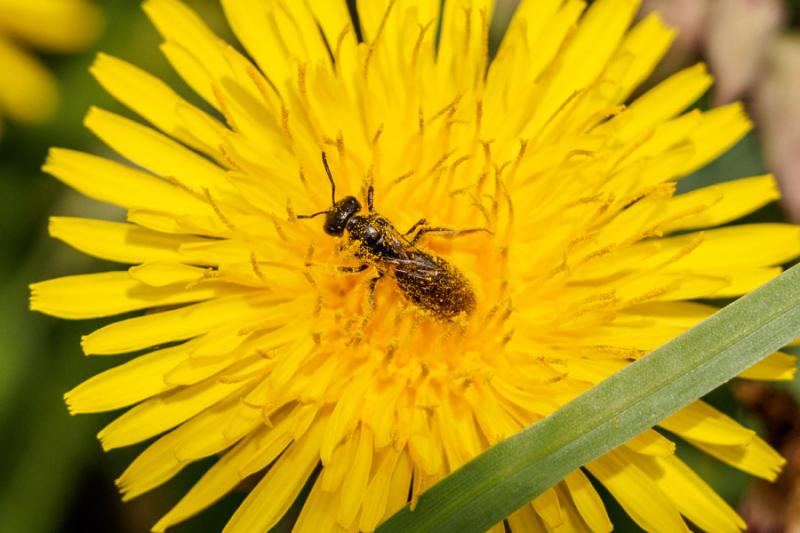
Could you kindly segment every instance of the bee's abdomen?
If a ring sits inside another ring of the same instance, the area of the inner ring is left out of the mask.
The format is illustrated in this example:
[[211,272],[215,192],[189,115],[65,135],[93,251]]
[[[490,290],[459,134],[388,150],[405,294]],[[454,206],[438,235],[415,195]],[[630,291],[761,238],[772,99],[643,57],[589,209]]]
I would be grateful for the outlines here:
[[468,315],[474,311],[476,304],[475,295],[468,281],[461,272],[441,258],[419,252],[414,253],[418,268],[410,269],[399,268],[395,270],[395,277],[399,287],[405,295],[411,302],[428,311],[436,317],[442,319],[451,319],[463,313]]

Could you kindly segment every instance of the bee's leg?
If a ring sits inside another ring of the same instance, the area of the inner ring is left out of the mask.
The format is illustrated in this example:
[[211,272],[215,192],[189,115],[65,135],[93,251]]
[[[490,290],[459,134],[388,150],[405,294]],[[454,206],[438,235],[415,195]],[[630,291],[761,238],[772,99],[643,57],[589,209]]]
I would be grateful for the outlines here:
[[410,242],[413,245],[417,243],[425,234],[434,233],[446,235],[452,237],[460,236],[480,232],[486,232],[490,234],[493,232],[487,228],[456,229],[443,227],[421,227],[413,237]]
[[384,275],[381,271],[377,276],[371,279],[369,283],[367,297],[368,308],[370,313],[374,312],[376,305],[376,299],[375,295],[376,289],[377,284]]
[[338,271],[345,273],[357,273],[365,271],[370,267],[365,263],[355,267],[349,266],[342,266],[338,267]]
[[410,235],[421,226],[425,225],[428,221],[424,218],[419,219],[416,223],[412,225],[410,229],[404,233],[404,237]]

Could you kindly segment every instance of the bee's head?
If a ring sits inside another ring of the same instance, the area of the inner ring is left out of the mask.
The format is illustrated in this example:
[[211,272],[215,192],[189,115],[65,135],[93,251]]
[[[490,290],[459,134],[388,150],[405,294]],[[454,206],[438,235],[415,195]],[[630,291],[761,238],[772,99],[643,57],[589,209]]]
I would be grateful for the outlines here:
[[325,232],[329,235],[338,237],[343,235],[349,221],[355,214],[361,210],[361,205],[356,198],[352,196],[348,196],[338,201],[335,200],[335,183],[328,164],[326,155],[323,151],[322,156],[322,161],[331,186],[331,201],[332,205],[331,209],[319,212],[309,215],[298,215],[297,218],[302,219],[306,219],[313,218],[320,215],[326,215],[326,219],[323,228]]
[[324,226],[324,230],[328,235],[335,236],[342,236],[347,224],[351,217],[361,210],[361,205],[355,197],[351,196],[347,196],[335,203],[330,211],[326,212],[326,218]]

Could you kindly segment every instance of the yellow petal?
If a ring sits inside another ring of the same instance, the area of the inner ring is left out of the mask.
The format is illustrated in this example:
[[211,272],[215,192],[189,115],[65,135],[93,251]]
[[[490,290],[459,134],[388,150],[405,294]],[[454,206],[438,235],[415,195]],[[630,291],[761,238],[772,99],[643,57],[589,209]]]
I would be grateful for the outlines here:
[[433,422],[442,443],[442,447],[448,462],[450,471],[454,471],[483,451],[483,446],[480,441],[474,419],[471,415],[464,415],[469,412],[462,399],[451,396],[435,411]]
[[561,525],[552,530],[557,533],[588,533],[591,531],[581,515],[571,497],[569,492],[564,483],[560,483],[554,487],[562,506],[563,511],[564,521]]
[[[522,5],[533,4],[524,11],[529,14],[520,20],[528,47],[533,50],[537,50],[537,54],[521,54],[526,64],[523,71],[530,69],[531,79],[536,79],[551,65],[559,58],[559,53],[574,30],[581,15],[586,8],[586,2],[579,0],[569,0],[565,2],[558,2],[553,7],[552,2],[536,1],[529,1]],[[524,87],[520,87],[523,99],[527,93]],[[554,13],[550,10],[558,8]]]
[[395,513],[408,502],[409,489],[411,485],[412,475],[412,462],[409,455],[406,450],[402,450],[401,454],[391,478],[388,503],[383,519],[386,520]]
[[565,519],[555,488],[551,488],[546,490],[534,499],[531,503],[531,505],[548,529],[553,530],[564,523]]
[[705,65],[698,64],[673,75],[634,101],[627,110],[609,123],[608,127],[619,128],[617,132],[621,141],[631,140],[666,120],[673,117],[685,109],[702,95],[711,84],[711,78],[708,74]]
[[417,409],[412,415],[412,422],[411,433],[408,442],[408,448],[410,456],[423,475],[428,476],[435,476],[441,473],[444,465],[442,444],[437,435],[433,432],[426,412],[421,409]]
[[176,309],[123,320],[104,327],[82,338],[83,351],[88,355],[125,353],[169,342],[183,340],[198,336],[216,327],[230,322],[243,321],[258,315],[283,314],[284,310],[271,304],[277,303],[270,296],[254,294],[232,296],[186,306]]
[[227,368],[234,363],[256,352],[256,349],[246,336],[241,334],[241,330],[249,325],[248,322],[238,324],[221,326],[196,339],[190,352],[190,357],[174,367],[163,376],[164,381],[171,385],[191,385],[203,380]]
[[323,531],[334,533],[348,533],[348,531],[341,527],[336,521],[339,494],[335,492],[330,492],[323,489],[320,478],[317,479],[308,496],[292,529],[292,533],[319,533]]
[[262,2],[258,0],[223,0],[222,4],[227,18],[235,34],[262,70],[281,89],[286,79],[292,76],[294,59],[314,64],[320,61],[330,62],[330,57],[317,24],[307,7],[307,2]]
[[716,444],[708,444],[698,440],[686,439],[692,444],[704,452],[715,457],[728,464],[743,471],[773,482],[777,477],[786,461],[772,447],[755,435],[749,443],[739,446],[728,446]]
[[[511,20],[498,50],[498,54],[503,53],[514,35],[521,34],[526,44],[531,47],[536,44],[541,34],[553,23],[552,18],[562,3],[562,0],[523,0],[514,12]],[[538,55],[530,59],[545,60]],[[553,57],[547,57],[548,62]]]
[[253,453],[256,449],[255,442],[271,429],[262,427],[249,435],[220,458],[172,509],[153,526],[152,531],[162,532],[167,528],[196,514],[221,498],[242,481],[239,469],[244,463],[253,459]]
[[383,518],[389,501],[392,476],[397,466],[401,453],[390,447],[378,453],[375,458],[377,467],[364,494],[358,526],[360,531],[370,532],[374,531]]
[[164,379],[165,375],[182,361],[188,358],[192,345],[192,341],[175,346],[162,349],[135,358],[123,364],[114,367],[92,377],[65,394],[65,399],[71,413],[87,413],[108,411],[128,406],[172,388]]
[[362,424],[358,433],[350,438],[357,439],[357,444],[353,463],[343,481],[340,491],[340,500],[337,517],[338,524],[347,529],[351,528],[360,509],[369,482],[373,459],[373,453],[374,439],[372,431],[367,426]]
[[545,533],[548,531],[537,514],[530,505],[525,505],[507,518],[507,520],[513,533]]
[[486,533],[506,533],[505,525],[503,522],[499,522],[501,523],[496,524],[487,530]]
[[[64,217],[51,217],[49,227],[50,235],[87,254],[104,259],[124,263],[138,263],[162,261],[167,262],[180,262],[187,259],[180,254],[179,249],[181,245],[208,242],[204,239],[187,236],[171,235],[150,231],[131,224],[103,221],[91,219]],[[202,264],[199,259],[186,262]]]
[[242,457],[238,462],[237,473],[240,478],[244,478],[262,470],[271,464],[293,441],[291,430],[296,419],[297,409],[287,412],[288,408],[273,415],[271,419],[273,426],[267,430],[259,433],[252,442],[248,443],[247,458]]
[[[285,133],[277,118],[284,110],[282,101],[279,112],[277,98],[273,102],[272,87],[252,65],[233,48],[229,47],[223,51],[238,82],[228,80],[216,81],[213,87],[215,97],[219,102],[229,127],[234,131],[226,131],[222,133],[227,166],[237,167],[244,164],[235,157],[242,155],[240,150],[232,148],[233,144],[254,146],[253,151],[258,155],[250,158],[250,164],[256,166],[256,171],[263,166],[268,166],[272,154],[277,158],[286,157],[290,153],[280,151],[286,144]],[[282,164],[287,164],[283,159]]]
[[627,452],[625,457],[634,462],[644,473],[650,477],[683,515],[704,531],[714,531],[734,533],[745,529],[746,525],[739,515],[692,470],[674,455],[659,457],[645,457]]
[[[217,157],[221,156],[219,149],[224,127],[205,113],[189,104],[162,81],[129,63],[100,52],[90,70],[104,88],[119,101],[150,122],[171,137],[191,147]],[[202,139],[195,136],[194,131],[188,128],[178,112],[183,107],[183,112],[196,117],[195,119],[211,127],[215,125],[217,144],[206,144]]]
[[570,496],[582,518],[593,532],[601,533],[611,531],[613,526],[608,516],[602,500],[584,473],[579,469],[569,474],[564,480]]
[[624,315],[629,314],[638,317],[643,317],[648,320],[652,320],[655,324],[686,329],[698,323],[719,310],[715,307],[695,302],[654,302],[652,303],[645,303],[626,309]]
[[736,103],[725,106],[715,108],[703,114],[703,119],[698,126],[691,133],[689,138],[695,148],[694,155],[679,172],[684,175],[692,172],[718,157],[746,135],[753,125],[747,116],[741,103]]
[[561,105],[580,91],[584,90],[595,80],[605,67],[622,40],[638,7],[638,0],[603,0],[592,3],[556,62],[559,66],[541,100],[537,105],[536,114],[524,131],[525,136],[538,131]]
[[[495,2],[486,0],[454,0],[444,4],[441,23],[441,34],[437,56],[437,63],[449,67],[438,70],[456,90],[462,90],[473,86],[477,75],[486,65],[488,51],[484,39],[487,33]],[[399,16],[388,12],[395,4],[391,2],[380,2],[386,7],[381,14],[381,18],[372,17],[373,20],[382,20],[384,12],[394,16]],[[372,34],[371,41],[376,42],[377,36]]]
[[668,231],[716,226],[735,220],[781,197],[773,175],[764,175],[735,180],[707,187],[674,197],[669,203],[667,211],[667,220],[672,218],[675,220],[663,228]]
[[716,298],[723,298],[743,295],[761,286],[779,276],[783,270],[780,266],[771,268],[762,268],[738,272],[725,272],[725,278],[727,282],[726,286],[713,293],[706,293],[710,296]]
[[209,215],[176,215],[169,211],[158,211],[133,207],[127,211],[127,222],[161,233],[193,235],[203,235],[209,237],[228,238],[232,236],[231,227],[225,224],[217,214]]
[[[345,0],[334,0],[325,2],[305,2],[306,7],[312,14],[314,18],[321,28],[329,45],[333,51],[346,28],[351,27],[352,23],[350,15]],[[353,46],[355,45],[355,34],[352,28],[343,39],[348,39]],[[427,4],[422,1],[422,5]]]
[[628,461],[615,450],[590,463],[586,467],[608,490],[632,519],[642,528],[649,531],[681,532],[689,531],[676,508],[649,476],[635,465]]
[[332,457],[329,463],[324,467],[320,476],[323,490],[330,492],[337,492],[355,459],[358,441],[352,438],[348,438],[339,445],[333,453]]
[[632,59],[629,63],[622,79],[616,82],[620,85],[621,91],[618,96],[618,102],[624,102],[630,95],[652,72],[667,51],[675,36],[675,30],[665,25],[658,13],[654,12],[648,15],[632,28],[626,36],[617,52],[618,56],[632,55]]
[[256,531],[266,531],[275,525],[290,507],[319,462],[319,450],[326,424],[324,419],[315,421],[310,430],[301,440],[291,445],[287,450],[273,465],[264,477],[248,495],[224,528],[223,533],[248,533]]
[[[117,484],[123,494],[123,499],[128,501],[166,482],[179,472],[192,461],[218,453],[233,445],[242,437],[244,433],[232,434],[225,433],[227,422],[231,417],[236,416],[236,412],[240,407],[236,398],[213,405],[209,409],[190,419],[181,426],[162,437],[152,444],[134,460],[118,479]],[[260,418],[254,418],[250,430],[261,422]],[[184,451],[188,448],[201,451],[188,454]]]
[[240,293],[241,289],[226,284],[208,283],[188,288],[183,284],[159,287],[151,287],[143,284],[131,277],[128,272],[107,272],[109,273],[78,275],[50,280],[31,285],[31,309],[62,318],[81,319],[107,316],[154,307],[201,301],[232,294]]
[[[160,46],[161,51],[178,74],[193,90],[215,109],[219,110],[221,105],[214,92],[215,81],[206,65],[191,51],[184,46],[172,41],[167,41]],[[149,4],[145,3],[144,7],[146,11]],[[221,56],[222,52],[216,52]]]
[[[230,265],[245,264],[249,265],[252,271],[253,253],[252,249],[247,243],[233,240],[195,240],[186,242],[180,246],[180,252],[182,256],[186,258],[186,262],[197,264],[206,264],[205,261],[212,261],[214,265],[224,266],[229,267]],[[269,247],[270,243],[264,243]]]
[[176,284],[181,284],[188,285],[200,280],[210,272],[206,269],[178,263],[156,262],[151,262],[129,268],[130,277],[140,282],[153,287],[163,287]]
[[198,213],[210,213],[211,209],[208,204],[173,184],[144,172],[108,159],[80,152],[64,149],[52,148],[42,169],[90,198],[127,208],[136,207],[160,210],[178,210],[183,214]]
[[93,107],[86,116],[84,122],[86,126],[110,147],[127,159],[163,177],[176,180],[181,184],[201,194],[205,188],[213,192],[230,188],[223,169],[166,136],[152,129],[115,114]]
[[753,440],[755,433],[702,401],[695,401],[660,423],[659,426],[678,435],[683,438],[719,445],[745,445]]
[[209,103],[215,107],[219,105],[212,91],[213,80],[220,80],[231,77],[231,71],[223,52],[226,45],[211,31],[197,14],[178,0],[147,0],[142,5],[143,9],[166,42],[162,49],[167,57],[178,72],[191,87]]
[[[712,229],[702,233],[703,242],[685,256],[671,263],[668,268],[672,270],[685,269],[699,272],[722,273],[728,270],[735,270],[784,264],[800,254],[800,228],[787,224],[772,224],[767,223],[741,225]],[[647,243],[642,243],[631,248],[630,252],[625,252],[626,261],[640,254],[647,253],[650,257],[644,260],[642,268],[653,267],[659,262],[685,248],[696,238],[697,234],[688,234],[683,236],[660,239],[655,243],[661,250],[659,254],[651,254],[646,252]]]
[[795,378],[797,367],[796,357],[779,352],[770,355],[738,375],[741,378],[758,380],[783,381],[789,381]]
[[364,393],[369,384],[369,379],[364,378],[349,384],[342,393],[331,416],[328,429],[322,443],[320,454],[323,464],[328,465],[334,450],[346,435],[355,427],[357,418],[360,414]]
[[[202,383],[168,392],[139,404],[116,419],[100,431],[98,436],[104,449],[108,450],[136,443],[173,428],[223,400],[223,399],[245,387],[248,382],[224,382],[213,377]],[[262,362],[252,361],[242,368],[255,367]]]
[[675,451],[675,444],[661,435],[657,431],[650,429],[625,443],[625,446],[635,453],[651,456],[671,456]]
[[389,7],[395,8],[395,2],[388,0],[379,0],[369,1],[357,0],[357,11],[359,15],[359,21],[363,37],[366,42],[373,43],[378,36],[382,24],[386,25],[385,17]]

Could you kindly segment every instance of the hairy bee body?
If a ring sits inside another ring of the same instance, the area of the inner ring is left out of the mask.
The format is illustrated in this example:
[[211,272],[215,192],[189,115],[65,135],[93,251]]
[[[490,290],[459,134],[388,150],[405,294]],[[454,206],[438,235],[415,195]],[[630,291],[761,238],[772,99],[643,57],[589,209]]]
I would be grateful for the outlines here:
[[399,233],[390,221],[376,214],[366,215],[353,215],[345,227],[347,240],[354,246],[356,257],[376,268],[381,275],[388,275],[395,280],[399,289],[408,300],[438,318],[451,319],[462,313],[469,314],[475,309],[475,297],[468,281],[461,272],[442,258],[419,249],[404,235]]
[[370,300],[373,304],[375,286],[380,279],[387,276],[394,279],[399,290],[410,302],[440,319],[447,320],[472,313],[476,306],[475,295],[467,279],[459,270],[442,258],[419,249],[416,244],[423,234],[435,232],[453,234],[469,233],[483,229],[455,231],[450,229],[427,226],[425,219],[421,219],[405,233],[401,234],[389,220],[375,212],[373,204],[373,187],[369,187],[367,195],[367,212],[362,215],[362,206],[354,196],[347,196],[336,202],[335,197],[335,184],[324,153],[323,160],[332,188],[332,204],[331,209],[297,218],[312,218],[322,214],[326,215],[323,229],[328,235],[345,238],[349,248],[362,263],[359,267],[342,267],[342,271],[361,272],[373,266],[378,274],[370,282]]
[[420,307],[429,311],[438,318],[450,319],[462,313],[469,315],[474,311],[476,305],[475,296],[468,281],[461,272],[440,257],[417,250],[411,252],[410,263],[401,267],[395,267],[394,276],[398,286],[406,297],[412,302]]

